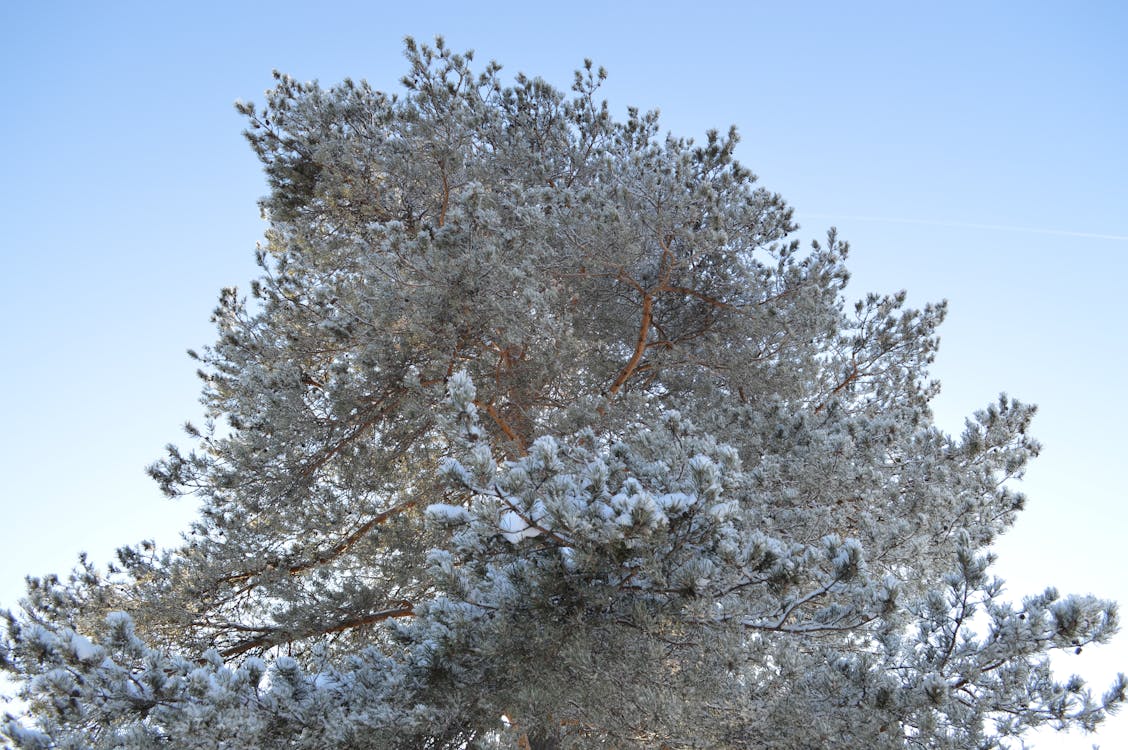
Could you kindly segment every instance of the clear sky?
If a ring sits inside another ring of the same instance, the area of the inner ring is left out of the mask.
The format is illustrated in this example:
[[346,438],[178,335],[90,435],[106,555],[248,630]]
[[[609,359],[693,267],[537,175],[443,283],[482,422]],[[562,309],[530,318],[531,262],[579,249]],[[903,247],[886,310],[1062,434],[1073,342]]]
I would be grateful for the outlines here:
[[[735,123],[744,135],[738,157],[795,206],[807,240],[836,225],[853,246],[853,295],[906,288],[915,303],[947,298],[951,308],[934,374],[944,382],[936,417],[950,431],[1001,391],[1042,406],[1035,428],[1046,449],[1028,474],[1029,509],[999,546],[999,569],[1016,598],[1047,586],[1128,601],[1123,541],[1128,525],[1123,475],[1128,323],[1122,296],[1128,271],[1128,5],[1120,2],[831,3],[581,2],[558,4],[466,2],[0,3],[0,82],[6,104],[0,122],[0,254],[2,426],[0,433],[0,605],[14,605],[25,573],[65,572],[80,549],[106,561],[117,545],[151,537],[170,545],[191,514],[191,504],[165,502],[142,471],[199,411],[194,367],[183,350],[211,342],[209,316],[220,286],[246,284],[254,276],[253,249],[264,228],[254,202],[266,189],[232,102],[261,99],[273,68],[328,84],[350,75],[391,90],[405,71],[400,39],[444,34],[451,46],[568,87],[573,69],[589,56],[611,73],[604,92],[618,116],[630,105],[662,109],[665,128],[690,137]],[[1128,642],[1066,659],[1061,668],[1083,670],[1102,691],[1113,673],[1128,670]],[[1037,744],[1047,748],[1128,747],[1128,716],[1121,716],[1096,737],[1054,737]]]

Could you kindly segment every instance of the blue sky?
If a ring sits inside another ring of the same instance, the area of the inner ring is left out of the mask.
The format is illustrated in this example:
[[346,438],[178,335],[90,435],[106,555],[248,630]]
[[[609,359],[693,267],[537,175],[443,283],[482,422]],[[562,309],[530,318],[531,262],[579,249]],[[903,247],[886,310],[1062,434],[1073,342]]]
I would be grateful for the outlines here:
[[[400,39],[444,34],[451,45],[566,87],[585,56],[609,69],[604,94],[618,116],[630,105],[661,109],[665,128],[690,137],[735,123],[743,135],[738,157],[795,206],[804,238],[818,238],[833,224],[853,245],[854,295],[907,288],[914,303],[947,298],[951,308],[934,374],[944,382],[936,418],[951,431],[1002,390],[1042,407],[1034,429],[1046,448],[1024,482],[1031,507],[999,547],[1001,572],[1016,596],[1053,585],[1128,601],[1122,542],[1128,527],[1122,467],[1128,320],[1121,298],[1128,273],[1128,52],[1128,4],[1090,3],[743,3],[577,2],[538,8],[526,3],[20,3],[0,4],[0,79],[7,104],[0,131],[5,150],[0,183],[3,432],[0,436],[0,505],[6,533],[0,551],[0,604],[18,598],[23,574],[67,570],[80,549],[103,561],[117,545],[151,536],[170,544],[191,514],[190,505],[165,502],[142,471],[198,412],[194,367],[183,352],[212,340],[208,318],[220,286],[248,286],[255,243],[264,229],[254,202],[266,189],[232,102],[260,99],[274,68],[329,84],[349,75],[392,89],[404,71]],[[1094,675],[1099,689],[1115,671],[1128,671],[1128,646],[1121,644],[1075,657],[1061,666]],[[1128,716],[1095,738],[1107,747],[1128,746]],[[1053,736],[1038,747],[1088,748],[1094,738]]]

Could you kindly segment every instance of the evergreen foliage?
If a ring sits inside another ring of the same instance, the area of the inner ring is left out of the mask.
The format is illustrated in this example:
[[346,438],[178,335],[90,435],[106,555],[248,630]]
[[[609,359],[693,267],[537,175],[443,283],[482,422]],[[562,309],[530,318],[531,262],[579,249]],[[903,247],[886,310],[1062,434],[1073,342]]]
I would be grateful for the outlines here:
[[271,185],[261,207],[270,224],[249,301],[226,289],[214,316],[219,339],[199,354],[208,421],[150,470],[168,495],[194,495],[202,509],[180,548],[127,547],[106,571],[84,561],[68,579],[32,579],[20,612],[8,613],[0,666],[21,681],[27,714],[6,719],[0,735],[13,748],[808,748],[998,748],[1038,725],[1094,727],[1128,692],[1125,679],[1095,698],[1078,678],[1054,679],[1047,656],[1106,641],[1118,627],[1115,604],[1050,591],[1008,603],[984,548],[1011,525],[1024,500],[1011,486],[1039,447],[1027,432],[1034,408],[1004,397],[973,416],[957,438],[935,428],[928,405],[938,386],[927,379],[944,305],[906,310],[903,294],[845,303],[847,246],[834,235],[801,249],[790,209],[732,158],[737,134],[711,132],[703,144],[661,135],[657,114],[634,111],[621,123],[595,97],[604,72],[586,63],[568,95],[524,75],[505,87],[493,62],[476,74],[470,56],[407,42],[406,93],[394,97],[350,80],[328,90],[278,74],[264,106],[239,105]]

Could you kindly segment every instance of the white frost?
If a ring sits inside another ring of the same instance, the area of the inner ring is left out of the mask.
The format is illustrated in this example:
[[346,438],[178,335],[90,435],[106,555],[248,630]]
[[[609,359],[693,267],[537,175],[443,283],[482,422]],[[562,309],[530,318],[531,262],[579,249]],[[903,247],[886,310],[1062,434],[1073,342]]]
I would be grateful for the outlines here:
[[425,511],[426,516],[434,521],[442,523],[451,524],[468,523],[471,519],[470,514],[466,508],[462,506],[441,503],[429,504]]
[[100,655],[100,649],[85,637],[76,633],[72,633],[70,640],[70,646],[79,661],[88,662],[96,660]]
[[542,533],[540,529],[532,526],[513,510],[504,513],[499,520],[499,529],[506,540],[513,544],[517,544],[524,538],[537,536]]

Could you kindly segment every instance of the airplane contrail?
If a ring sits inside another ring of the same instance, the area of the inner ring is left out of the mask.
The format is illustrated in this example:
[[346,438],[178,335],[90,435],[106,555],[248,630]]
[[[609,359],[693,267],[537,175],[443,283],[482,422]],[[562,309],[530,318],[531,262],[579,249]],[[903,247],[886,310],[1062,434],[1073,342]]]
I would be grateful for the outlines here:
[[1071,231],[1046,228],[1014,226],[951,221],[869,216],[858,216],[812,213],[800,213],[800,217],[831,220],[841,220],[933,226],[1018,232],[1128,242],[1128,235],[1124,235]]

